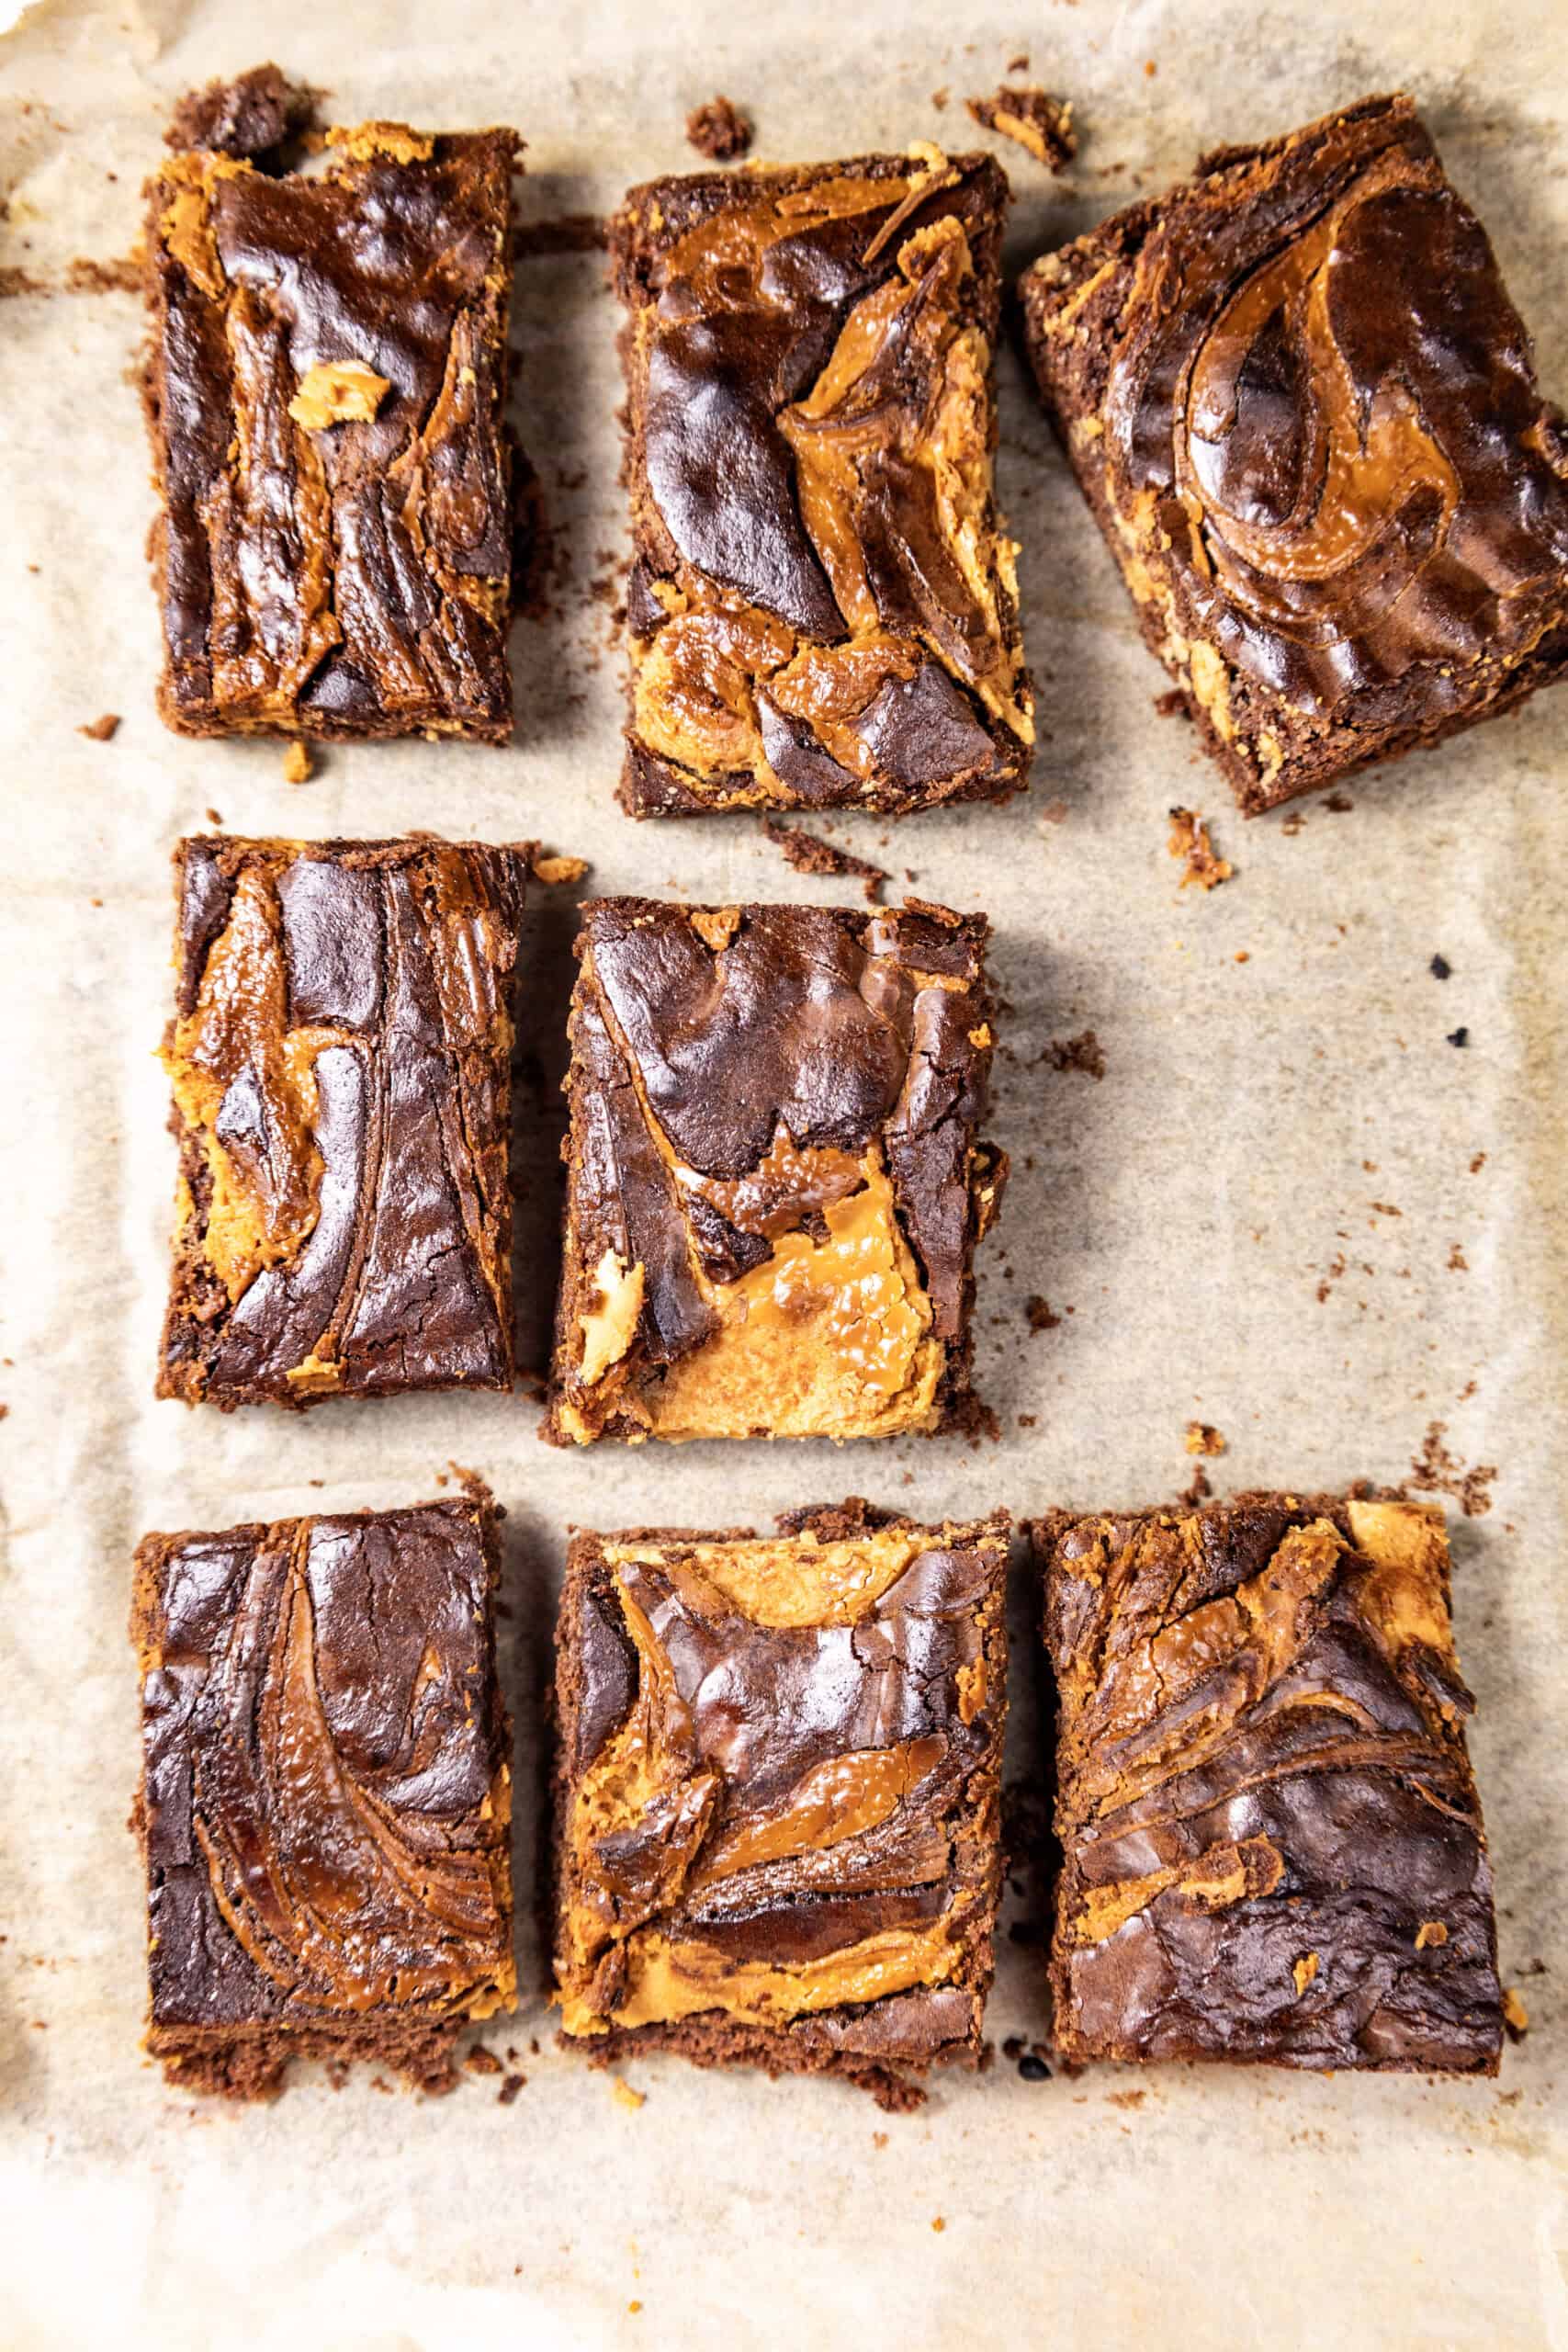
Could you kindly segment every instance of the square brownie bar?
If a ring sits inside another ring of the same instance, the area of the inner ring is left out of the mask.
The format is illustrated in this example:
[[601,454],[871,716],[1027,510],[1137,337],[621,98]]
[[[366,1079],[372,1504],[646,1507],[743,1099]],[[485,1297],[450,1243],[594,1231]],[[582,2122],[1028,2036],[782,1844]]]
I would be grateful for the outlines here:
[[1249,815],[1508,708],[1568,669],[1568,442],[1562,417],[1537,391],[1530,342],[1506,293],[1485,232],[1450,184],[1409,98],[1375,96],[1286,138],[1204,156],[1192,181],[1123,211],[1027,271],[1020,286],[1027,350],[1074,469],[1136,602],[1145,638],[1181,688],[1202,740]]
[[1032,701],[1019,636],[1014,556],[993,502],[991,352],[997,330],[1006,177],[989,157],[921,148],[793,169],[669,177],[632,190],[611,227],[616,287],[629,314],[621,343],[629,395],[626,458],[636,556],[628,593],[631,721],[620,797],[633,815],[686,814],[742,806],[864,808],[896,814],[945,801],[1003,798],[1022,786],[1032,742]]
[[200,141],[170,158],[149,184],[145,272],[151,325],[144,391],[161,506],[152,547],[166,648],[158,707],[168,726],[188,735],[261,733],[352,739],[421,733],[505,742],[512,729],[512,694],[506,646],[511,591],[511,455],[504,428],[516,135],[509,129],[436,137],[380,121],[324,133],[335,160],[320,176],[256,168],[308,116],[310,103],[269,68],[184,102],[170,135]]
[[454,844],[427,836],[382,842],[251,841],[209,836],[184,841],[177,849],[176,1015],[164,1040],[181,1159],[173,1276],[157,1394],[225,1408],[266,1400],[302,1408],[325,1396],[461,1386],[507,1389],[513,1379],[509,1146],[513,978],[529,848]]
[[551,1410],[543,1434],[560,1443],[617,1438],[877,1436],[957,1424],[976,1412],[968,1384],[974,1249],[995,1212],[1007,1162],[976,1135],[985,1110],[993,1036],[982,961],[987,922],[911,901],[896,913],[772,905],[705,909],[624,898],[584,906],[571,1019],[568,1200]]
[[465,1498],[406,1510],[147,1537],[137,1550],[131,1631],[142,1674],[143,1776],[135,1811],[147,1864],[151,2024],[146,2045],[178,2086],[248,2098],[271,2093],[292,2059],[373,2060],[433,2090],[452,2085],[452,2046],[462,2023],[515,2005],[510,1835],[510,1728],[495,1679],[491,1614],[498,1555],[491,1498],[475,1480]]
[[1460,1678],[1450,1616],[1449,1558],[1441,1512],[1414,1502],[1255,1494],[1201,1509],[1047,1521],[1031,1532],[1046,1576],[1045,1637],[1060,1683],[1056,1827],[1064,1853],[1052,1962],[1058,2046],[1074,2058],[1247,2060],[1305,2067],[1495,2073],[1502,2031],[1490,1867],[1462,1724],[1473,1702]]
[[1000,1880],[999,1772],[1005,1708],[1007,1517],[927,1528],[853,1501],[783,1519],[778,1537],[650,1530],[573,1538],[558,1625],[555,1877],[557,1977],[565,2033],[607,2059],[663,2046],[705,2064],[846,2076],[893,2107],[919,2101],[911,2078],[937,2060],[977,2061]]

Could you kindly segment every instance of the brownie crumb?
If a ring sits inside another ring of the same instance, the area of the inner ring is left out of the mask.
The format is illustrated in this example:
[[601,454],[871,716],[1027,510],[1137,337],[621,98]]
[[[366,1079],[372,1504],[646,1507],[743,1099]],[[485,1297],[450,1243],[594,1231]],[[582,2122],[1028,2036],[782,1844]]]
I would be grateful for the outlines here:
[[1189,1510],[1197,1510],[1214,1491],[1201,1462],[1195,1465],[1192,1476],[1185,1489],[1181,1490],[1177,1499]]
[[1231,877],[1235,869],[1229,861],[1215,854],[1206,821],[1195,812],[1179,806],[1169,810],[1171,828],[1168,846],[1171,856],[1186,861],[1179,887],[1183,888],[1195,882],[1207,892]]
[[1420,1490],[1445,1493],[1457,1501],[1463,1515],[1469,1519],[1486,1514],[1492,1508],[1491,1483],[1499,1475],[1496,1465],[1480,1464],[1466,1472],[1443,1443],[1448,1424],[1435,1419],[1427,1427],[1420,1453],[1412,1457],[1410,1483]]
[[497,2094],[497,2103],[508,2106],[513,2104],[527,2082],[526,2076],[519,2073],[511,2073],[506,2075]]
[[589,862],[581,857],[536,852],[532,858],[530,870],[534,877],[545,887],[569,886],[580,881],[589,870]]
[[284,780],[290,785],[302,785],[309,781],[314,771],[310,747],[301,739],[296,739],[288,745],[283,761]]
[[313,123],[317,93],[307,85],[292,84],[274,62],[253,68],[230,82],[220,77],[180,98],[164,133],[164,142],[175,151],[201,150],[253,161],[274,153]]
[[1469,1035],[1467,1026],[1461,1025],[1454,1031],[1446,1035],[1446,1041],[1455,1047],[1463,1048],[1469,1045]]
[[1433,956],[1428,967],[1432,977],[1441,981],[1447,980],[1451,975],[1452,967],[1448,959],[1439,953]]
[[752,143],[752,126],[727,96],[721,94],[689,113],[684,129],[687,141],[696,151],[713,162],[729,162],[746,154]]
[[1072,104],[1037,87],[1011,88],[1003,86],[991,97],[967,99],[967,109],[974,121],[1018,143],[1057,175],[1064,173],[1077,153],[1077,137],[1071,121]]
[[1215,1427],[1192,1419],[1187,1425],[1184,1436],[1185,1449],[1189,1454],[1213,1456],[1224,1453],[1226,1450],[1226,1440]]
[[1063,1318],[1052,1311],[1046,1299],[1039,1295],[1032,1295],[1025,1301],[1025,1314],[1032,1331],[1042,1332],[1058,1328]]
[[1095,1031],[1091,1027],[1066,1040],[1053,1040],[1044,1048],[1035,1066],[1048,1063],[1057,1072],[1076,1071],[1098,1081],[1103,1078],[1106,1067],[1105,1057],[1099,1045]]
[[107,261],[86,258],[73,259],[68,265],[65,282],[67,291],[76,293],[116,291],[141,294],[144,284],[144,266],[141,255],[133,254]]
[[1032,2083],[1051,2080],[1051,2070],[1045,2060],[1032,2049],[1018,2060],[1018,2074],[1022,2080]]
[[465,2070],[475,2075],[492,2075],[502,2072],[502,2061],[489,2048],[481,2044],[476,2044],[468,2051],[462,2061]]
[[1469,1271],[1468,1261],[1461,1245],[1456,1240],[1451,1246],[1446,1270],[1452,1272]]
[[1331,813],[1353,813],[1354,804],[1342,791],[1337,790],[1326,797],[1324,806]]
[[112,740],[120,723],[119,714],[105,713],[95,720],[79,726],[76,730],[81,735],[95,741],[104,742]]
[[1188,697],[1181,688],[1173,687],[1153,697],[1154,707],[1157,715],[1164,717],[1190,716]]
[[639,2109],[646,2102],[646,2095],[638,2091],[622,2077],[616,2076],[612,2085],[613,2095],[618,2104],[634,2112]]
[[1483,1150],[1474,1155],[1469,1165],[1469,1172],[1477,1173],[1484,1165],[1488,1156]]
[[1510,2041],[1518,2043],[1529,2030],[1529,2018],[1527,2007],[1516,1988],[1508,1987],[1504,1990],[1502,2003],[1504,2023]]
[[800,829],[771,817],[763,820],[763,835],[781,851],[787,863],[797,871],[820,876],[855,876],[862,879],[867,903],[880,905],[882,886],[890,878],[886,870]]

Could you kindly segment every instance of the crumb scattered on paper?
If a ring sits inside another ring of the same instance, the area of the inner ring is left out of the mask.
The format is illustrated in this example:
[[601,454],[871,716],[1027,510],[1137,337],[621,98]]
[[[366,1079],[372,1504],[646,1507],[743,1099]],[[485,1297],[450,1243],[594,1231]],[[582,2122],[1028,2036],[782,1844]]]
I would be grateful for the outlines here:
[[506,2075],[497,2094],[497,2103],[508,2106],[513,2104],[527,2082],[526,2076],[519,2073],[511,2073]]
[[1516,1988],[1509,1987],[1505,1989],[1502,2001],[1502,2009],[1505,2025],[1511,2040],[1517,2041],[1523,2039],[1529,2030],[1529,2018],[1527,2007]]
[[797,871],[820,876],[853,876],[862,879],[868,904],[881,904],[881,888],[890,877],[886,870],[797,827],[770,817],[763,820],[763,835],[782,852],[787,863]]
[[1049,1041],[1039,1057],[1037,1065],[1047,1064],[1058,1072],[1076,1072],[1100,1081],[1105,1074],[1106,1061],[1094,1030],[1089,1027],[1067,1039]]
[[618,2104],[632,2111],[637,2110],[645,2104],[646,2095],[637,2090],[623,2078],[616,2076],[613,2083],[613,2095]]
[[534,877],[547,888],[574,884],[584,876],[589,869],[589,861],[579,856],[541,853],[535,855],[531,868]]
[[1191,1419],[1187,1425],[1184,1436],[1185,1449],[1189,1454],[1209,1456],[1223,1454],[1226,1450],[1226,1440],[1216,1427]]
[[283,773],[285,781],[291,785],[302,785],[309,781],[314,772],[314,764],[310,748],[303,740],[296,739],[288,747],[283,759]]
[[79,726],[76,731],[89,740],[101,742],[112,740],[120,723],[120,715],[114,713],[106,713],[92,721]]
[[1467,1470],[1459,1463],[1443,1443],[1448,1424],[1436,1419],[1428,1425],[1420,1453],[1412,1457],[1410,1483],[1420,1490],[1445,1493],[1456,1501],[1464,1516],[1472,1518],[1486,1514],[1492,1507],[1491,1485],[1499,1474],[1496,1465],[1480,1464]]
[[974,121],[1018,143],[1057,175],[1064,172],[1076,155],[1078,141],[1071,119],[1073,104],[1037,87],[1003,87],[990,97],[967,99],[967,109]]
[[1186,861],[1179,887],[1183,888],[1195,882],[1207,892],[1231,877],[1235,870],[1229,861],[1215,854],[1206,820],[1190,808],[1176,807],[1169,811],[1171,828],[1168,846],[1171,856]]
[[1063,1318],[1052,1311],[1047,1300],[1043,1295],[1033,1295],[1025,1301],[1025,1312],[1030,1328],[1033,1332],[1042,1332],[1058,1328]]
[[729,162],[745,154],[750,147],[753,134],[751,124],[728,97],[721,94],[693,110],[686,119],[685,132],[686,141],[699,153],[712,161]]

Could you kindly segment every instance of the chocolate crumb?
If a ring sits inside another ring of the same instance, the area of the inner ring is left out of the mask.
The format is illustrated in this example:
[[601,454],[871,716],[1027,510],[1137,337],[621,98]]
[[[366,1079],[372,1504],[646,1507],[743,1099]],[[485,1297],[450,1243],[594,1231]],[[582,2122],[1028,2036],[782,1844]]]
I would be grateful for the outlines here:
[[1103,1078],[1106,1067],[1105,1057],[1099,1046],[1095,1031],[1090,1027],[1066,1040],[1052,1040],[1037,1058],[1035,1068],[1046,1063],[1058,1072],[1076,1071],[1098,1081]]
[[729,162],[745,154],[752,144],[752,126],[726,96],[720,95],[692,111],[686,119],[685,136],[690,144],[710,161]]
[[1168,846],[1170,856],[1185,860],[1185,869],[1179,887],[1183,888],[1195,882],[1207,892],[1231,877],[1235,869],[1229,861],[1215,854],[1206,821],[1193,810],[1179,807],[1169,809],[1171,827]]
[[1343,792],[1335,791],[1326,797],[1324,806],[1330,813],[1349,813],[1353,811],[1354,804]]
[[853,876],[861,877],[868,904],[881,904],[881,888],[890,877],[886,870],[800,829],[771,817],[763,820],[763,835],[783,853],[787,863],[797,871],[821,876]]
[[1184,1443],[1187,1453],[1194,1455],[1215,1456],[1226,1452],[1226,1440],[1215,1427],[1192,1419],[1187,1425],[1184,1436]]
[[1188,697],[1180,688],[1171,688],[1154,696],[1153,702],[1156,714],[1162,717],[1189,716]]
[[1051,2080],[1051,2071],[1044,2060],[1031,2050],[1018,2060],[1018,2074],[1022,2080],[1032,2083]]
[[1454,1499],[1466,1518],[1483,1516],[1492,1509],[1491,1483],[1499,1475],[1495,1465],[1480,1464],[1467,1471],[1453,1458],[1443,1442],[1448,1424],[1437,1419],[1428,1424],[1420,1453],[1412,1457],[1410,1483],[1419,1490],[1445,1493]]
[[1025,1314],[1032,1331],[1042,1332],[1058,1328],[1063,1318],[1052,1311],[1046,1299],[1039,1295],[1032,1295],[1025,1301]]
[[508,2106],[513,2102],[526,2083],[526,2076],[517,2072],[506,2075],[497,2095],[498,2103]]
[[166,144],[175,150],[203,150],[250,161],[273,155],[312,124],[318,94],[307,85],[292,84],[274,62],[257,66],[229,81],[220,76],[179,99],[164,136]]
[[1213,1494],[1213,1487],[1200,1461],[1195,1466],[1192,1476],[1187,1487],[1180,1492],[1178,1500],[1190,1509],[1196,1510]]
[[111,740],[117,731],[120,722],[119,714],[105,713],[95,720],[79,726],[75,731],[91,741],[102,742]]
[[502,2073],[502,2063],[489,2048],[481,2044],[476,2044],[468,2051],[462,2062],[466,2071],[476,2075],[491,2075]]
[[1077,137],[1071,121],[1072,104],[1037,87],[1011,88],[1003,86],[992,97],[967,99],[967,111],[976,122],[1016,142],[1058,175],[1064,173],[1077,153]]
[[1452,967],[1448,960],[1440,953],[1433,955],[1428,967],[1432,976],[1440,981],[1447,980],[1451,975]]
[[1467,1026],[1461,1025],[1454,1031],[1446,1035],[1446,1041],[1455,1047],[1463,1048],[1469,1045],[1469,1035]]

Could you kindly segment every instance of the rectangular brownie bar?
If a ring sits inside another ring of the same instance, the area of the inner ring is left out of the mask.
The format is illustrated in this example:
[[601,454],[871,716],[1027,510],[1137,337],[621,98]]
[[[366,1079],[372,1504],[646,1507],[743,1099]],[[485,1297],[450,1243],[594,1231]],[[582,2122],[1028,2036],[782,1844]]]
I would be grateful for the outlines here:
[[147,1864],[151,2024],[146,2044],[175,2086],[242,2098],[269,2095],[292,2059],[372,2060],[432,2090],[452,2085],[452,2046],[462,2023],[514,2006],[508,1723],[494,1675],[492,1608],[499,1555],[491,1498],[476,1480],[465,1498],[404,1510],[146,1537],[137,1552],[131,1633],[142,1672],[143,1776],[135,1811]]
[[1064,1853],[1052,1962],[1057,2045],[1074,2058],[1251,2061],[1308,2068],[1495,2073],[1503,2032],[1490,1867],[1462,1724],[1473,1703],[1460,1677],[1450,1615],[1449,1557],[1441,1512],[1414,1502],[1255,1494],[1201,1509],[1045,1521],[1031,1532],[1045,1577],[1045,1637],[1060,1685],[1056,1828]]
[[1007,1162],[976,1135],[986,1104],[993,1038],[983,963],[987,920],[909,901],[901,911],[874,913],[778,905],[706,909],[623,898],[585,905],[571,1016],[566,1234],[548,1438],[561,1443],[616,1438],[876,1436],[956,1424],[976,1412],[968,1384],[974,1251],[995,1210]]
[[1537,391],[1530,341],[1508,299],[1483,229],[1450,184],[1409,98],[1372,97],[1283,139],[1201,157],[1195,179],[1123,211],[1027,271],[1020,284],[1027,350],[1082,488],[1128,582],[1146,640],[1180,687],[1203,741],[1249,815],[1506,709],[1568,670],[1568,442],[1562,417]]
[[573,1538],[558,1631],[555,1891],[557,1978],[565,2033],[605,2059],[667,2046],[699,2063],[846,2076],[893,2107],[919,2101],[914,2077],[937,2060],[977,2061],[1000,1882],[999,1772],[1006,1700],[1006,1517],[926,1528],[854,1501],[786,1517],[777,1537],[649,1530]]
[[628,315],[621,345],[629,394],[626,458],[635,549],[628,599],[631,721],[620,797],[633,815],[685,814],[740,806],[855,807],[897,813],[952,800],[1003,798],[1022,786],[1032,741],[1032,701],[1019,635],[1013,554],[993,501],[991,352],[997,330],[1006,177],[992,159],[921,148],[799,168],[666,178],[632,190],[611,227],[616,286]]
[[509,1388],[513,1378],[509,1147],[513,978],[529,849],[448,843],[429,836],[383,842],[243,841],[215,835],[182,841],[176,853],[176,1016],[164,1039],[180,1157],[173,1277],[157,1394],[230,1407],[265,1400],[303,1407],[328,1396],[459,1386]]
[[145,390],[160,508],[152,547],[166,648],[158,707],[171,729],[198,736],[252,732],[367,739],[422,732],[502,742],[510,737],[511,456],[504,431],[515,135],[510,129],[438,137],[380,121],[325,132],[334,161],[318,176],[258,168],[308,118],[310,100],[266,67],[184,102],[170,136],[193,141],[149,182],[145,272],[151,324]]

